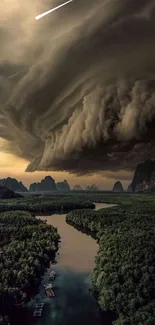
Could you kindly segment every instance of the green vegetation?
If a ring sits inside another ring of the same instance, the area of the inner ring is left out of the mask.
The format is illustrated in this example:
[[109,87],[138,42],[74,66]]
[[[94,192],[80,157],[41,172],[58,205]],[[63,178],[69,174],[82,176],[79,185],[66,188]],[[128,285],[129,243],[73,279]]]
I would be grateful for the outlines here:
[[[0,324],[9,324],[9,320],[14,318],[16,314],[16,309],[20,310],[35,292],[40,282],[41,278],[49,264],[50,259],[54,259],[55,253],[58,248],[59,236],[55,228],[31,216],[29,212],[21,211],[25,210],[35,213],[45,213],[58,210],[65,211],[76,209],[68,214],[66,218],[67,222],[77,225],[87,230],[91,230],[98,238],[100,249],[96,261],[96,266],[92,277],[94,292],[102,309],[114,311],[118,316],[116,323],[118,325],[151,325],[155,324],[154,320],[155,312],[155,217],[155,200],[154,196],[148,195],[127,195],[96,193],[72,193],[70,194],[60,194],[42,197],[30,196],[6,200],[1,200],[0,211],[14,210],[19,209],[20,211],[0,212]],[[112,208],[104,209],[97,211],[92,210],[94,206],[93,202],[119,203],[119,205]]]
[[[77,225],[96,232],[99,242],[99,251],[96,260],[96,265],[92,277],[94,293],[97,297],[100,306],[103,311],[114,311],[117,315],[117,319],[114,323],[118,325],[155,325],[155,216],[155,198],[152,196],[137,196],[121,197],[124,203],[116,207],[94,211],[89,210],[77,211],[72,211],[66,216],[66,222]],[[115,203],[115,197],[108,196],[109,203]],[[119,196],[117,198],[119,201]]]
[[58,248],[59,236],[56,229],[42,221],[31,216],[28,212],[15,211],[13,212],[5,212],[0,214],[0,316],[0,324],[8,324],[8,319],[12,319],[16,314],[16,309],[20,309],[31,297],[34,293],[38,285],[45,270],[48,266],[50,260],[54,260],[55,254]]
[[[155,200],[155,195],[147,194],[135,194],[121,193],[123,194],[117,193],[113,194],[102,192],[92,192],[94,193],[88,192],[84,192],[83,197],[83,199],[86,198],[93,202],[99,203],[120,204],[118,205],[131,204],[137,204],[141,203],[146,202],[146,204],[150,204],[149,203],[153,204]],[[77,195],[79,199],[82,195],[80,193],[77,194]]]
[[42,213],[47,213],[60,210],[63,211],[67,211],[75,209],[91,208],[95,208],[95,205],[87,199],[85,198],[80,198],[69,196],[53,196],[45,197],[27,196],[27,197],[15,199],[5,200],[1,200],[0,211],[0,212],[9,211],[13,211],[18,210],[27,211],[35,213],[39,212]]

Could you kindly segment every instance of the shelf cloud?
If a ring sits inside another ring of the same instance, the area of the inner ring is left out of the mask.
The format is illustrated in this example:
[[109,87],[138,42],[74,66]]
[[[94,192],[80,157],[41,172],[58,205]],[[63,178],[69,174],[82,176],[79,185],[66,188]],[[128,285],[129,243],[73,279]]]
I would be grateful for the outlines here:
[[0,12],[0,45],[1,49],[0,64],[0,137],[5,140],[5,150],[28,160],[27,171],[45,170],[61,170],[80,174],[91,173],[104,170],[113,171],[123,169],[132,169],[139,162],[147,158],[155,158],[155,46],[154,42],[155,24],[155,5],[153,0],[121,0],[75,0],[44,18],[36,22],[34,18],[40,12],[46,12],[49,8],[61,5],[62,1],[54,1],[42,0],[38,1],[6,0]]

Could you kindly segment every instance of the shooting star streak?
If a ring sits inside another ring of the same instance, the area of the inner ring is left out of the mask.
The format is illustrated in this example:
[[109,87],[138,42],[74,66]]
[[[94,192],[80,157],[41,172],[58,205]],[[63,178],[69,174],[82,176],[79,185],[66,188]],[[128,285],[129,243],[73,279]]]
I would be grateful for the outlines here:
[[37,20],[38,20],[49,14],[63,6],[67,5],[68,4],[74,0],[70,0],[54,8],[39,15],[34,18]]
[[20,74],[22,72],[17,72],[19,73],[16,73],[8,77],[8,79],[11,79],[16,76]]
[[23,69],[23,70],[13,74],[13,75],[8,76],[8,79],[11,79],[29,70],[27,69],[29,68],[27,68]]

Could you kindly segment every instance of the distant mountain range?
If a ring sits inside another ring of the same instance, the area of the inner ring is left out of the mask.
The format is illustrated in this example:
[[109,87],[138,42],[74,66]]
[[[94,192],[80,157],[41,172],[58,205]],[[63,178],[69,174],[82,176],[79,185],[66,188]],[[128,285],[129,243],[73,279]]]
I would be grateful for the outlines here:
[[137,165],[134,175],[131,185],[132,192],[155,192],[155,160],[147,160]]
[[57,187],[56,186],[55,181],[51,176],[47,176],[42,180],[41,181],[41,182],[36,183],[32,183],[29,188],[29,191],[32,192],[47,191],[57,191]]
[[62,191],[70,191],[70,187],[67,181],[67,180],[62,181],[64,182],[60,182],[56,183],[56,186],[57,190]]
[[98,187],[94,184],[86,187],[86,191],[98,191]]
[[117,181],[114,185],[112,191],[115,192],[124,192],[123,186],[122,185],[120,181]]
[[[128,192],[155,192],[155,160],[147,160],[137,165],[132,182],[128,185]],[[29,188],[29,192],[52,191],[70,191],[70,187],[67,180],[60,182],[56,183],[54,179],[50,176],[47,176],[39,182],[31,184]],[[15,179],[15,178],[7,177],[9,178],[0,179],[0,186],[6,187],[10,190],[16,192],[28,192],[28,189],[24,186],[22,182]],[[120,181],[116,181],[114,185],[112,191],[115,192],[123,192],[124,190],[122,185]],[[94,184],[86,187],[86,191],[98,191],[98,187]],[[80,185],[75,185],[73,188],[74,191],[81,191],[82,189]]]
[[0,185],[0,199],[7,199],[16,198],[23,197],[19,194],[15,193],[15,192],[10,190],[6,187],[2,185]]
[[70,187],[67,181],[68,180],[65,180],[62,182],[55,183],[55,181],[51,176],[47,176],[40,182],[36,183],[32,183],[29,188],[29,191],[32,192],[49,191],[70,191]]
[[9,178],[0,179],[0,185],[4,186],[13,191],[18,192],[27,192],[28,190],[23,184],[22,182],[18,181],[14,178],[7,177]]
[[[133,178],[132,182],[129,185],[127,190],[129,193],[146,192],[155,192],[155,160],[147,160],[137,165]],[[119,182],[116,182],[113,188],[113,191],[116,192],[122,192],[122,187],[123,189],[121,182],[117,181]]]
[[73,191],[82,191],[83,190],[81,186],[80,185],[76,185],[73,187]]
[[65,180],[62,182],[55,183],[55,180],[50,176],[46,176],[44,179],[39,182],[35,183],[33,183],[30,185],[29,190],[24,186],[22,182],[17,180],[14,178],[10,178],[10,177],[2,179],[0,179],[0,185],[7,187],[10,190],[17,192],[26,192],[30,191],[31,192],[50,191],[70,191],[70,187],[67,181],[68,180]]

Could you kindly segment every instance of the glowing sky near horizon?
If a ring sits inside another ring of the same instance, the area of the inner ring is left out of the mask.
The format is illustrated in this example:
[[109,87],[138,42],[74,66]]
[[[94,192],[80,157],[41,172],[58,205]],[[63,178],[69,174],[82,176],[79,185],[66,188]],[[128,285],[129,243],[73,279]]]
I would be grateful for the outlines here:
[[74,0],[70,0],[62,4],[47,11],[35,17],[36,20],[38,20],[49,14],[58,9],[61,8],[61,7],[66,5],[73,1]]

